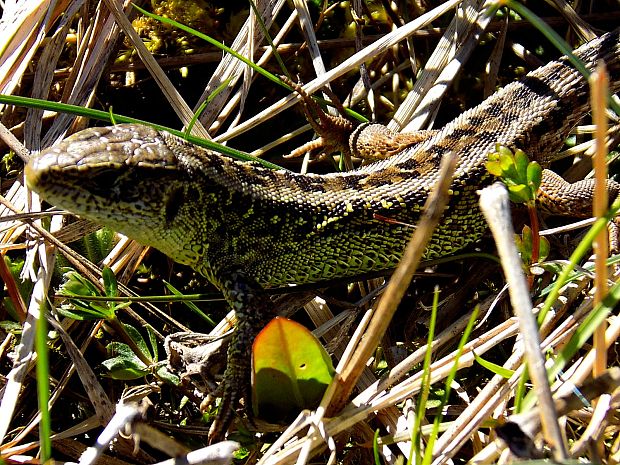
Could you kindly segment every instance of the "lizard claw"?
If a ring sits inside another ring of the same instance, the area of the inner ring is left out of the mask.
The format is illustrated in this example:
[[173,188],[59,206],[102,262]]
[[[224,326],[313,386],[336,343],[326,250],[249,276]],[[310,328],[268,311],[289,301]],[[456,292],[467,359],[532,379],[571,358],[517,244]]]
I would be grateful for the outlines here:
[[[308,143],[290,153],[286,158],[291,158],[299,156],[309,151],[321,148],[323,149],[319,155],[319,159],[332,153],[341,152],[350,156],[349,138],[355,129],[356,124],[342,116],[335,116],[327,113],[321,108],[317,102],[310,97],[299,83],[296,83],[284,76],[280,78],[295,91],[300,96],[302,106],[306,119],[319,138]],[[325,87],[325,90],[332,100],[333,105],[343,114],[344,108],[328,87]]]
[[206,398],[201,405],[201,411],[212,405],[216,397],[221,397],[218,413],[209,430],[208,439],[210,444],[223,440],[229,427],[232,423],[235,415],[235,408],[243,398],[247,412],[251,417],[250,398],[249,394],[250,386],[249,366],[241,366],[235,362],[231,364],[229,359],[229,364],[225,372],[224,377],[217,390]]

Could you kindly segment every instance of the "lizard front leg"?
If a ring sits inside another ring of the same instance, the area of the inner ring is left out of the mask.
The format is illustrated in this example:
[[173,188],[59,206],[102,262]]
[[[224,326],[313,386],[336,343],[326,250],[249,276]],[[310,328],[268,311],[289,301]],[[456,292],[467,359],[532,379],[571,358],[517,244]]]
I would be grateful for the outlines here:
[[246,409],[249,409],[251,397],[250,392],[250,358],[251,348],[255,337],[273,316],[274,307],[272,302],[258,283],[239,269],[221,274],[220,278],[221,288],[225,298],[237,315],[237,323],[227,352],[227,367],[222,381],[218,390],[221,394],[222,399],[217,416],[210,429],[209,438],[210,443],[222,440],[234,417],[234,410],[240,400],[244,399]]

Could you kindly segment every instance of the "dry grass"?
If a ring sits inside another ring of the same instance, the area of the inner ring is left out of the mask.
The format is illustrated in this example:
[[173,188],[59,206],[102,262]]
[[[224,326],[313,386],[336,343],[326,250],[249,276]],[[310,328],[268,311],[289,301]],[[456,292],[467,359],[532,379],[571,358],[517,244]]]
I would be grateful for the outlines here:
[[[510,419],[535,436],[536,449],[542,448],[538,410],[513,415],[525,356],[517,320],[511,313],[499,264],[480,254],[426,266],[415,279],[386,333],[366,334],[366,326],[381,303],[382,281],[373,280],[314,292],[304,308],[336,357],[349,354],[348,338],[375,338],[379,347],[357,382],[357,391],[334,417],[321,422],[322,414],[303,415],[284,433],[258,435],[246,444],[247,462],[276,463],[323,462],[331,455],[338,462],[372,462],[373,430],[380,429],[378,448],[386,463],[411,454],[410,433],[418,393],[425,387],[421,366],[426,350],[427,312],[435,284],[440,288],[439,330],[432,343],[433,358],[430,374],[433,392],[440,392],[455,362],[459,369],[429,463],[440,465],[451,461],[485,463],[509,460],[511,453],[494,429]],[[281,92],[239,61],[207,48],[188,55],[167,56],[159,49],[155,57],[129,29],[129,22],[111,0],[96,6],[64,0],[51,9],[50,2],[29,2],[14,10],[6,2],[0,26],[0,94],[30,96],[88,106],[108,105],[107,92],[125,95],[116,101],[131,100],[156,122],[162,108],[170,126],[181,127],[190,121],[193,110],[222,83],[230,79],[229,86],[212,100],[194,128],[195,133],[263,154],[259,144],[270,149],[265,155],[298,171],[308,166],[276,157],[311,138],[300,112],[290,111],[298,96]],[[535,67],[533,31],[527,23],[497,19],[484,1],[451,1],[388,14],[377,4],[375,21],[360,13],[373,40],[349,34],[351,18],[338,4],[325,17],[316,35],[305,2],[295,2],[295,12],[282,0],[261,2],[259,10],[288,67],[301,75],[309,94],[329,84],[343,101],[396,129],[416,130],[448,119],[522,72],[517,67]],[[2,372],[0,431],[0,457],[8,463],[38,461],[39,410],[37,406],[34,364],[34,325],[41,317],[39,310],[59,286],[53,259],[59,251],[78,272],[98,283],[101,264],[113,268],[125,295],[163,293],[161,280],[196,281],[190,272],[124,238],[97,266],[63,244],[93,229],[81,222],[64,227],[61,214],[44,223],[34,214],[43,208],[36,195],[25,190],[18,162],[3,165],[1,251],[15,263],[23,260],[22,277],[33,284],[21,298],[22,283],[1,263],[5,292],[0,319],[14,323],[0,328],[0,365]],[[73,322],[51,312],[50,355],[52,454],[55,459],[76,461],[115,416],[115,404],[122,398],[141,406],[125,412],[120,427],[132,422],[134,435],[120,437],[101,461],[151,463],[205,447],[207,427],[193,402],[180,407],[181,397],[193,392],[163,384],[151,375],[129,383],[101,376],[102,346],[118,336],[99,321]],[[605,393],[594,405],[555,405],[569,456],[612,464],[620,462],[618,372],[605,370],[599,383],[586,384],[597,360],[593,348],[584,344],[551,386],[556,399],[579,387],[592,400]],[[89,123],[83,119],[6,106],[1,109],[3,154],[10,148],[23,155],[46,146]],[[565,285],[540,329],[542,351],[552,362],[593,309],[592,273],[586,273]],[[273,53],[253,16],[237,28],[242,11],[230,15],[225,5],[222,19],[206,32],[217,39],[220,32],[234,49],[271,69],[276,69]],[[120,319],[137,327],[152,324],[160,345],[169,333],[200,329],[184,307],[142,302],[120,312]],[[591,12],[584,7],[575,17],[560,0],[556,2],[566,18],[547,6],[543,12],[551,25],[572,40],[577,30],[585,36],[618,22],[620,9],[611,1]],[[617,367],[620,320],[612,311],[604,337],[599,330],[599,338],[609,349],[607,367]],[[183,82],[176,69],[189,65],[188,74],[203,86],[200,101],[188,103],[175,87]],[[553,248],[554,263],[571,255],[577,232],[557,233]],[[475,305],[480,307],[478,324],[456,361],[458,340]],[[535,277],[534,308],[542,306],[540,292],[554,276],[549,270]],[[477,355],[513,371],[507,378],[490,372],[475,361]],[[429,406],[422,431],[425,444],[436,412]],[[592,150],[589,141],[566,151],[571,157]],[[577,162],[568,175],[582,177],[590,170]],[[371,91],[366,94],[358,70],[364,64]],[[121,49],[135,58],[131,63],[117,60]],[[335,30],[332,38],[317,39],[327,27]],[[208,303],[197,304],[210,313],[222,308]],[[479,244],[483,252],[494,252],[490,240]],[[144,260],[153,269],[149,275],[138,267]],[[224,319],[215,332],[225,332],[230,323]],[[310,169],[333,169],[327,163]],[[525,65],[514,53],[525,55]],[[52,307],[62,304],[51,298]]]

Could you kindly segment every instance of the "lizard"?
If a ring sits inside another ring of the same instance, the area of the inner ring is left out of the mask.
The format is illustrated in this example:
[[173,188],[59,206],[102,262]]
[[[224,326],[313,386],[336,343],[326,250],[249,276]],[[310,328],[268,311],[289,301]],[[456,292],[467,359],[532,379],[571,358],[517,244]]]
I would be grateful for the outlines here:
[[[357,126],[337,120],[345,130],[330,132],[323,120],[313,122],[327,148],[344,150],[376,161],[351,171],[325,174],[299,174],[285,170],[271,170],[255,162],[243,162],[194,145],[169,133],[134,123],[82,130],[32,158],[25,168],[27,186],[52,204],[109,227],[145,245],[151,245],[176,261],[191,266],[219,288],[239,319],[228,350],[228,364],[220,387],[223,394],[218,416],[212,425],[211,440],[220,439],[232,420],[234,408],[242,397],[248,399],[249,355],[252,339],[274,313],[264,289],[293,284],[321,283],[335,278],[354,277],[395,267],[437,176],[441,158],[451,151],[459,155],[446,210],[423,256],[428,259],[450,255],[479,240],[487,228],[478,207],[477,191],[494,181],[484,164],[497,144],[521,149],[546,167],[551,163],[570,131],[588,111],[588,81],[563,57],[528,73],[522,80],[510,83],[442,128],[405,146],[394,145],[398,137],[376,122]],[[591,214],[588,203],[593,194],[593,181],[568,182],[544,169],[540,197],[544,203],[587,216]],[[599,60],[607,62],[612,92],[620,90],[620,28],[578,47],[575,53],[591,71]],[[618,183],[607,181],[611,199],[620,192]]]

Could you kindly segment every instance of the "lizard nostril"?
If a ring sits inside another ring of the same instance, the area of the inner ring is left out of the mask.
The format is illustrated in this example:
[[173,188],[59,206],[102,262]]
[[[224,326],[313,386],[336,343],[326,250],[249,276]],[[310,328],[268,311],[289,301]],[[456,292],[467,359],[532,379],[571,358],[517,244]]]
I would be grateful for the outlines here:
[[32,158],[26,165],[24,169],[25,177],[28,188],[35,191],[40,182],[41,178],[40,173],[35,166],[36,160]]

